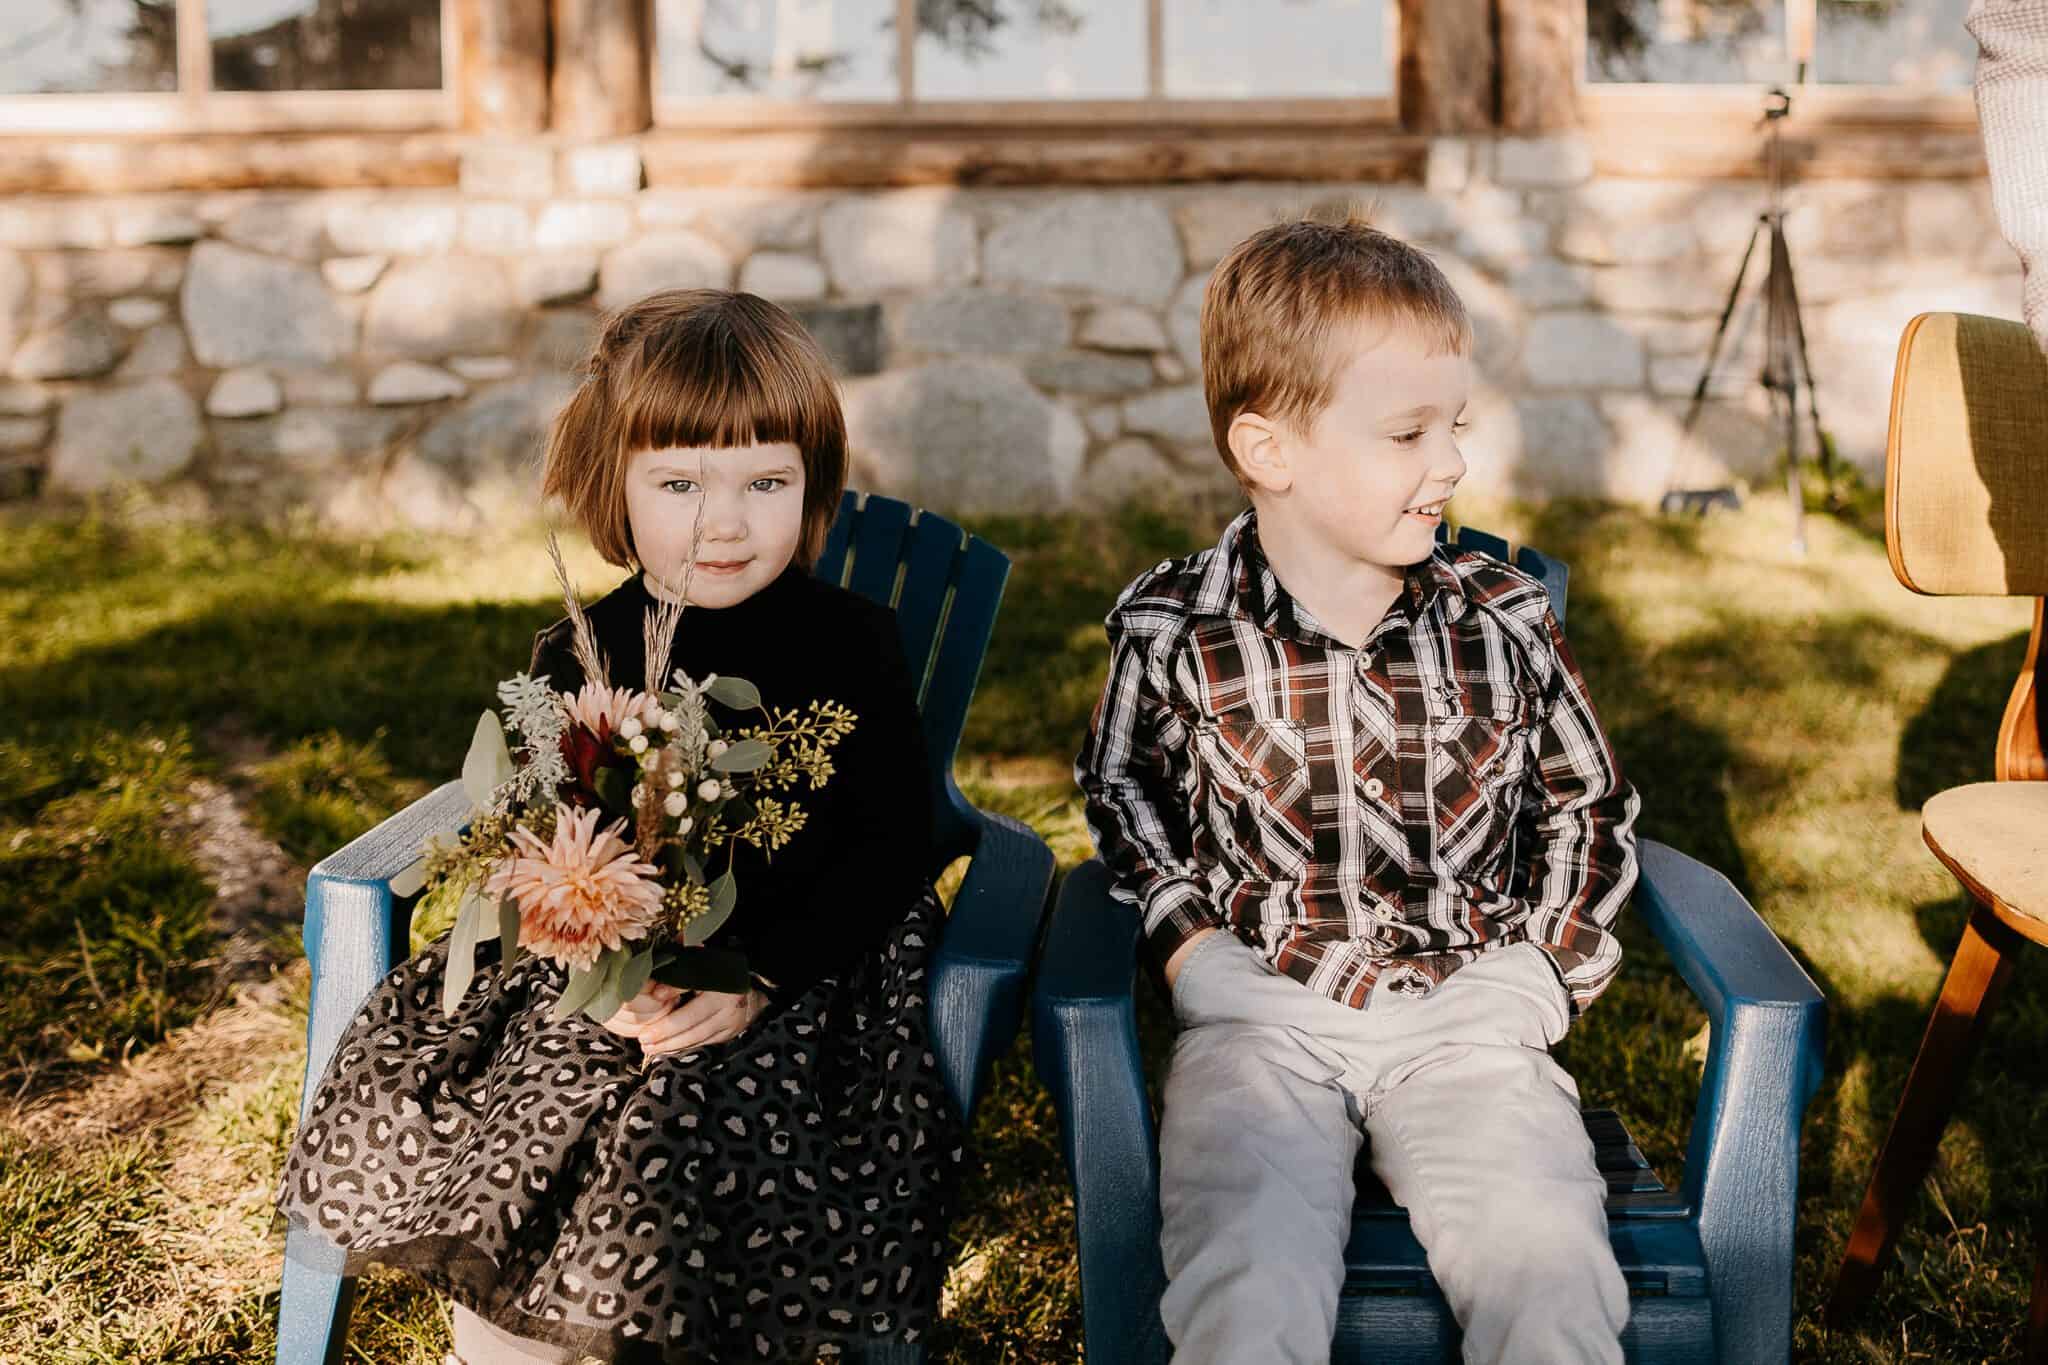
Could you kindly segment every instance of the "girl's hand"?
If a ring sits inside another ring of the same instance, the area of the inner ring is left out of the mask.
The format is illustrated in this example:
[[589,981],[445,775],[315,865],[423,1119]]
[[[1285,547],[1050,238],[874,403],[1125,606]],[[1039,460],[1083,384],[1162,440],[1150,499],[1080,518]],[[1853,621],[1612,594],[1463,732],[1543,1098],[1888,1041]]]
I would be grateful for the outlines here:
[[640,1028],[637,1035],[645,1055],[688,1052],[736,1037],[745,1031],[768,1004],[766,996],[751,988],[740,994],[699,991]]
[[613,1015],[601,1022],[606,1029],[625,1037],[640,1038],[647,1027],[669,1014],[685,993],[677,987],[650,980],[635,997],[628,1001]]

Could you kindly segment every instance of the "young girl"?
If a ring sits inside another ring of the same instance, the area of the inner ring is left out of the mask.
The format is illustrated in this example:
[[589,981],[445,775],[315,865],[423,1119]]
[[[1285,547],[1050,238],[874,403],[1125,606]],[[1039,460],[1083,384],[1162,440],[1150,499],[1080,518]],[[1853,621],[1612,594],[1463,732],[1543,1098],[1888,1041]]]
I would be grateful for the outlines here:
[[[831,698],[856,716],[823,789],[802,794],[808,823],[770,857],[742,844],[733,856],[739,908],[711,941],[744,948],[754,984],[740,995],[650,985],[601,1026],[579,1013],[549,1021],[566,973],[532,952],[503,971],[494,942],[479,950],[476,977],[452,1017],[441,1014],[446,936],[385,978],[340,1040],[286,1164],[278,1209],[345,1250],[349,1275],[373,1261],[406,1268],[454,1298],[457,1362],[786,1360],[922,1339],[935,1316],[943,1268],[945,1207],[960,1158],[961,1133],[929,1043],[924,967],[943,915],[932,892],[931,799],[914,692],[890,611],[810,575],[844,487],[845,422],[823,353],[788,313],[752,295],[696,290],[659,293],[606,318],[582,384],[550,430],[542,490],[564,501],[605,559],[635,572],[587,611],[615,687],[642,685],[644,616],[655,601],[687,600],[669,664],[699,681],[721,673],[753,682],[771,711]],[[562,691],[582,686],[567,619],[537,636],[531,671]]]

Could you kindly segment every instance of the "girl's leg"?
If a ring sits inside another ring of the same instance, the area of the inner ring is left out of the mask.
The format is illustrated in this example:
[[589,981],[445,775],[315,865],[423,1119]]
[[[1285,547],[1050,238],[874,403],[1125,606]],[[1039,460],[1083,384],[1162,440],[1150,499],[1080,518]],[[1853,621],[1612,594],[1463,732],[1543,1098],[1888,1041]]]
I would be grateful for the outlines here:
[[511,1334],[458,1303],[453,1305],[454,1354],[463,1365],[572,1365],[579,1357],[571,1349]]

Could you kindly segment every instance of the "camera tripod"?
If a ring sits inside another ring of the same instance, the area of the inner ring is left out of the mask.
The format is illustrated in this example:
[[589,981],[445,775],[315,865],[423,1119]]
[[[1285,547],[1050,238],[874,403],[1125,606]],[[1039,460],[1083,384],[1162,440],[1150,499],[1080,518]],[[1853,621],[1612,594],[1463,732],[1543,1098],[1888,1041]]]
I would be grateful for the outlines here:
[[[1802,383],[1824,477],[1831,476],[1831,452],[1822,436],[1812,373],[1790,255],[1784,231],[1783,158],[1779,125],[1790,112],[1790,97],[1782,87],[1770,90],[1762,121],[1767,129],[1768,199],[1744,251],[1681,428],[1674,464],[1688,445],[1701,414],[1717,362],[1759,241],[1767,239],[1767,260],[1762,289],[1765,318],[1765,358],[1759,378],[1783,427],[1788,461],[1787,479],[1793,517],[1793,549],[1803,554],[1806,547],[1798,452],[1798,401]],[[1670,475],[1660,506],[1667,515],[1689,510],[1703,513],[1718,505],[1740,507],[1740,498],[1734,488],[1673,489]]]

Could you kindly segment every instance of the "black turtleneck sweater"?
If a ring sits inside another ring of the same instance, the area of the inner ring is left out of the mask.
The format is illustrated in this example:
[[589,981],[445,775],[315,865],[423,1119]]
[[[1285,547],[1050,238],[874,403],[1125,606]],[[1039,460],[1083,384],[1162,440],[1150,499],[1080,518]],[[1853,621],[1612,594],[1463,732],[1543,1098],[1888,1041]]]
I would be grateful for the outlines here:
[[[741,844],[732,857],[739,898],[733,916],[712,940],[743,947],[751,969],[774,982],[776,998],[791,999],[823,975],[846,968],[904,914],[933,871],[931,795],[916,696],[890,610],[793,567],[754,596],[728,609],[686,608],[663,684],[678,666],[699,682],[709,672],[754,683],[770,711],[801,708],[813,699],[834,699],[855,713],[855,726],[831,753],[835,772],[820,791],[798,786],[786,795],[808,813],[807,825],[771,856]],[[614,686],[644,686],[643,616],[655,602],[638,573],[587,609]],[[571,627],[566,617],[537,635],[531,672],[571,692],[585,681],[571,650]],[[713,715],[725,730],[760,721],[759,713],[736,713],[713,703]]]

